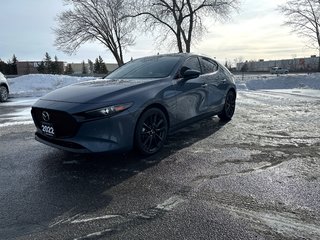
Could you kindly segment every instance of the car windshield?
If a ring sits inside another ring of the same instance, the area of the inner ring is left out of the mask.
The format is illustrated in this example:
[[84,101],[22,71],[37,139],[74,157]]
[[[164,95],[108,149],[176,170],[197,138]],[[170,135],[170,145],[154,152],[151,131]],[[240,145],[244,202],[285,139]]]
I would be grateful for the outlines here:
[[110,74],[105,78],[109,79],[127,79],[162,78],[168,77],[172,72],[180,60],[180,56],[158,56],[154,57],[150,57],[138,59],[127,63],[116,70]]

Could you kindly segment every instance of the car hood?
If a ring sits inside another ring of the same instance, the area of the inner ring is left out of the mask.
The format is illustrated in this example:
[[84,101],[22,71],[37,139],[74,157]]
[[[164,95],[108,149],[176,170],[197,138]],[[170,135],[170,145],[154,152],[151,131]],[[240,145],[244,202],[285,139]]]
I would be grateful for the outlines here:
[[144,85],[148,85],[152,82],[159,80],[160,79],[138,79],[120,80],[102,79],[97,80],[93,80],[79,83],[71,85],[61,88],[49,93],[40,99],[48,101],[54,101],[74,103],[86,103],[88,104],[105,102],[110,101],[113,95],[117,95],[121,92],[129,90],[131,88],[135,88],[140,87]]

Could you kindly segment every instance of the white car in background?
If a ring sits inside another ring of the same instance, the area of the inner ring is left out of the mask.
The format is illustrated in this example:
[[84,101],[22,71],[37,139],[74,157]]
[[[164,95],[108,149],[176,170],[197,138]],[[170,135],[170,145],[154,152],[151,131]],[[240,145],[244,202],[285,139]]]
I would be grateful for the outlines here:
[[0,102],[4,102],[8,99],[9,93],[9,86],[7,81],[4,75],[0,72]]
[[270,73],[273,74],[288,74],[289,72],[289,70],[284,68],[278,67],[273,67],[270,69]]

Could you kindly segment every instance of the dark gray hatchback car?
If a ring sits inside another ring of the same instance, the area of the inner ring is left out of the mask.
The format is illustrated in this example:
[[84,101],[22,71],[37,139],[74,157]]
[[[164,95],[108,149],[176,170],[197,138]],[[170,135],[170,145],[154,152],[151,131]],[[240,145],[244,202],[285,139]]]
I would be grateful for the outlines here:
[[231,119],[235,111],[236,89],[233,76],[226,68],[210,58],[191,54],[169,54],[142,58],[129,62],[116,70],[103,79],[84,82],[68,86],[54,91],[41,98],[32,106],[32,116],[37,129],[35,136],[37,140],[50,146],[69,151],[82,153],[91,152],[127,151],[135,147],[143,154],[148,155],[153,154],[160,150],[163,145],[168,133],[200,119],[214,115],[218,115],[222,121],[227,121]]

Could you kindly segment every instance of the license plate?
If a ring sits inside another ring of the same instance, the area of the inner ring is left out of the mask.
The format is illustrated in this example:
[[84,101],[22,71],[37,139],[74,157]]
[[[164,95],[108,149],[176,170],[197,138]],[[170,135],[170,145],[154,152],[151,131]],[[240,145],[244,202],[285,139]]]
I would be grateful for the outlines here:
[[42,122],[41,125],[41,129],[43,133],[44,134],[48,136],[54,137],[55,135],[55,130],[52,124],[50,123]]

